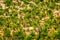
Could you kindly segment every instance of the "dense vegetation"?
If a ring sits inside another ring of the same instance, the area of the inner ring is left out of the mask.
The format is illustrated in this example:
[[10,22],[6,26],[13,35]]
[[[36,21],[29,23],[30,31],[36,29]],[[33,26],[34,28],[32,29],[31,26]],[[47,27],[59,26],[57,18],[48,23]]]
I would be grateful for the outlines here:
[[0,2],[0,40],[60,40],[60,0],[3,0],[1,1]]

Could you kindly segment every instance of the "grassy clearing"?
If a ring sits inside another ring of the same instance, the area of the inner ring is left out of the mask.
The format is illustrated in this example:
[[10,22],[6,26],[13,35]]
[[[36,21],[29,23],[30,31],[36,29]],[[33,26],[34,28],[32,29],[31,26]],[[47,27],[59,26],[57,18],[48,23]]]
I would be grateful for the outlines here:
[[1,1],[0,2],[0,40],[60,40],[60,30],[59,32],[60,28],[60,7],[59,3],[60,5],[60,0],[3,0]]

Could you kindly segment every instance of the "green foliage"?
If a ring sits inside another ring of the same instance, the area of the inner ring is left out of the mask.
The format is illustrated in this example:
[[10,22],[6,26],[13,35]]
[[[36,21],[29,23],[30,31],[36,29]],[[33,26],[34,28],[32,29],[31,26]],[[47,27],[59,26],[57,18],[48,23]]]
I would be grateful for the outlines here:
[[0,26],[1,26],[4,24],[3,21],[6,20],[2,17],[0,17]]
[[56,29],[59,27],[55,25],[53,26],[55,30]]
[[48,1],[55,2],[60,2],[60,0],[50,0]]
[[4,36],[6,37],[10,37],[11,35],[10,34],[10,30],[6,28],[2,31],[4,31]]
[[37,21],[33,19],[34,20],[30,21],[29,22],[31,26],[36,26],[38,22]]
[[30,34],[25,37],[25,40],[32,40],[33,39],[35,34],[33,33],[35,32],[31,32]]
[[58,37],[58,33],[56,32],[54,32],[54,38]]
[[18,13],[16,11],[12,11],[13,12],[9,15],[14,17],[15,15],[16,17]]
[[50,19],[53,19],[54,18],[53,13],[51,9],[48,10],[48,14],[50,17]]
[[38,34],[36,40],[40,40],[41,36],[39,35]]
[[0,11],[0,15],[3,15],[4,13],[4,11],[1,7]]
[[42,0],[33,0],[36,4],[44,1]]
[[13,32],[13,40],[24,40],[25,35],[23,30],[20,30],[16,32]]
[[54,32],[53,36],[55,37],[53,38],[58,38],[60,40],[60,30],[57,31],[59,32]]
[[[15,40],[53,40],[57,39],[60,40],[60,30],[59,32],[60,26],[60,16],[59,12],[57,11],[59,11],[60,7],[60,5],[55,3],[59,3],[60,1],[60,0],[14,0],[14,3],[12,2],[13,0],[3,0],[3,5],[1,2],[0,7],[0,31],[3,30],[2,32],[5,34],[3,34],[3,38],[1,37],[0,40],[4,39],[2,40],[4,40],[8,39],[6,40],[12,40],[10,39]],[[34,27],[30,29],[33,29],[33,32],[32,33],[29,29],[28,31],[29,27]],[[37,28],[39,29],[36,29],[38,34],[36,36],[35,33],[36,31],[34,29]],[[26,31],[31,32],[28,36],[25,32],[28,32]],[[11,33],[10,35],[11,29],[15,32],[12,32],[12,36]],[[53,12],[55,11],[57,12],[59,13],[56,13]],[[57,17],[54,15],[59,15]],[[51,35],[49,34],[50,32],[51,30]],[[3,9],[4,6],[5,9]],[[21,8],[16,8],[19,7]],[[27,27],[26,29],[24,28]],[[1,33],[0,35],[1,36]]]
[[6,5],[9,6],[12,2],[12,0],[4,0]]
[[18,28],[18,24],[16,23],[14,23],[9,26],[14,29],[17,28]]
[[26,13],[25,16],[25,18],[30,18],[31,16],[31,14],[30,13]]
[[24,3],[28,4],[28,0],[23,0]]
[[15,23],[17,22],[18,18],[14,16],[11,16],[10,18],[10,22],[11,21]]
[[56,4],[54,2],[49,4],[50,8],[54,9]]
[[47,27],[43,27],[41,34],[42,37],[48,36],[46,35],[48,34]]
[[60,30],[58,30],[58,36],[57,36],[59,40],[60,40]]
[[21,5],[21,2],[18,1],[18,5]]

